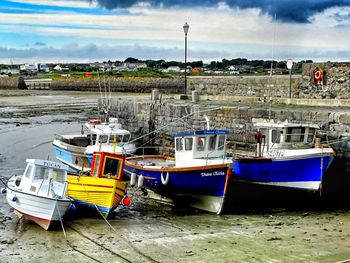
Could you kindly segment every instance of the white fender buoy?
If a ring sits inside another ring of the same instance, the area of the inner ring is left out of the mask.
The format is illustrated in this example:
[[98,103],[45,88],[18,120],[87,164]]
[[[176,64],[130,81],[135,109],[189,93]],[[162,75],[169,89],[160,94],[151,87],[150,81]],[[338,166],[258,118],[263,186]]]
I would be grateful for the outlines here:
[[136,173],[132,172],[130,178],[130,185],[133,186],[136,184],[136,176],[137,178]]
[[7,192],[6,188],[2,188],[1,191],[2,194],[5,194]]
[[167,185],[169,181],[170,175],[169,177],[169,172],[166,173],[166,178],[164,178],[164,174],[162,171],[161,176],[161,181],[163,185]]
[[139,188],[143,187],[144,181],[144,176],[142,175],[141,174],[138,178],[138,186]]

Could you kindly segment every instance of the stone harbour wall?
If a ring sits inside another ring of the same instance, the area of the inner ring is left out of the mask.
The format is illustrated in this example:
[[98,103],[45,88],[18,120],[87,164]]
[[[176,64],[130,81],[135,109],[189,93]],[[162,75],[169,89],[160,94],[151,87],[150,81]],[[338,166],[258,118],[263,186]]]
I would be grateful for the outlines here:
[[[196,129],[206,129],[205,114],[210,119],[210,128],[223,129],[229,129],[232,133],[228,146],[234,151],[243,148],[253,153],[256,146],[254,136],[254,130],[250,120],[253,118],[268,118],[269,114],[269,110],[265,108],[247,107],[243,106],[227,107],[223,105],[219,108],[209,104],[199,104],[187,102],[172,101],[168,101],[161,103],[119,100],[112,100],[111,116],[118,117],[124,128],[130,131],[139,148],[138,154],[149,153],[156,153],[173,154],[173,139],[171,135],[175,132],[180,131]],[[350,200],[350,192],[348,191],[350,183],[350,112],[344,110],[336,113],[329,110],[293,108],[293,111],[289,108],[280,108],[271,110],[271,117],[282,121],[287,120],[301,122],[310,122],[319,124],[329,135],[328,141],[322,141],[330,143],[335,150],[337,155],[333,164],[324,178],[323,185],[323,195],[328,200]],[[150,152],[151,146],[160,147],[160,151],[154,152]],[[145,146],[149,147],[145,149],[140,149]]]
[[[111,101],[111,114],[119,119],[124,127],[131,131],[135,139],[155,130],[160,130],[156,133],[163,138],[167,138],[174,132],[192,129],[206,129],[205,115],[209,117],[211,128],[228,129],[238,134],[253,131],[253,127],[251,121],[252,118],[268,118],[269,116],[273,119],[283,121],[288,120],[292,122],[314,123],[320,125],[321,128],[327,132],[330,137],[337,141],[343,141],[334,144],[338,157],[350,158],[350,111],[338,109],[335,113],[331,109],[309,108],[295,108],[285,107],[273,108],[270,110],[266,107],[258,107],[214,105],[171,100],[166,101],[162,103],[145,102],[141,102],[134,100],[118,100]],[[146,143],[148,139],[153,139],[153,137],[145,136],[140,140],[142,144]]]
[[[196,90],[199,95],[210,95],[233,96],[240,96],[261,97],[265,96],[270,97],[289,97],[290,79],[289,75],[259,76],[241,76],[237,75],[235,76],[201,77],[190,77],[188,81],[188,90],[191,91]],[[300,75],[292,75],[291,82],[291,89],[292,97],[295,97],[297,93],[297,88],[299,85]]]
[[[328,62],[326,63],[311,63],[303,64],[303,69],[297,96],[299,98],[310,98],[323,99],[327,98],[334,99],[350,99],[350,63],[334,63]],[[315,82],[314,75],[314,71],[317,67],[323,71],[323,83],[318,86]]]
[[[193,91],[197,91],[198,95],[217,96],[228,97],[226,96],[256,97],[289,98],[291,90],[291,98],[300,99],[350,99],[350,63],[328,62],[326,63],[307,63],[303,64],[302,75],[296,75],[292,74],[291,83],[289,75],[256,75],[244,76],[240,75],[230,76],[189,76],[187,80],[187,94],[191,95]],[[180,94],[184,92],[184,77],[162,78],[153,78],[131,77],[125,78],[113,76],[103,76],[79,77],[73,76],[71,77],[55,77],[50,84],[50,89],[88,91],[99,91],[100,87],[110,89],[115,92],[149,93],[154,89],[158,89],[162,92],[169,94],[171,93]],[[19,88],[19,81],[18,77],[0,77],[0,88]],[[323,70],[323,82],[319,85],[315,83],[314,71],[317,67]]]

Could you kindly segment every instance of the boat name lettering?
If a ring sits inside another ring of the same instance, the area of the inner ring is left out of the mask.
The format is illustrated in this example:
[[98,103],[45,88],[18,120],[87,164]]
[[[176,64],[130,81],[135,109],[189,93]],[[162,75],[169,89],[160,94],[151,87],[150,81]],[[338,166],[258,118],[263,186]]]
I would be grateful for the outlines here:
[[57,168],[61,168],[61,165],[56,163],[46,162],[44,161],[43,165],[48,167]]
[[271,150],[267,152],[267,156],[270,157],[283,157],[284,155],[284,151],[282,150]]
[[222,176],[226,174],[222,171],[215,171],[213,172],[202,172],[201,175],[202,177],[213,176]]

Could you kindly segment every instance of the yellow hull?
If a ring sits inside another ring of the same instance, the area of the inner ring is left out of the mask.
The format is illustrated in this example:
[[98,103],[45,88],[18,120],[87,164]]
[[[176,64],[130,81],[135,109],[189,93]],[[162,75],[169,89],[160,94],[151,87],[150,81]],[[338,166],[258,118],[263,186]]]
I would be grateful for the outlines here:
[[81,175],[81,176],[72,175],[68,175],[68,196],[74,200],[75,204],[80,205],[86,206],[93,209],[98,210],[106,217],[111,214],[113,210],[117,207],[125,195],[126,191],[126,182],[120,181],[114,179],[104,178],[99,178]]

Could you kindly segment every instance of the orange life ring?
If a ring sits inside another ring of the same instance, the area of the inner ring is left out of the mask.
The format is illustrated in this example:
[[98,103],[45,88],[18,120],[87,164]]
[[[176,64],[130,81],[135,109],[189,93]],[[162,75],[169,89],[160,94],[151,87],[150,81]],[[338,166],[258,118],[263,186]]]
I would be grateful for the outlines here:
[[317,70],[316,72],[315,70],[314,77],[316,80],[320,80],[322,77],[322,72],[319,70]]

